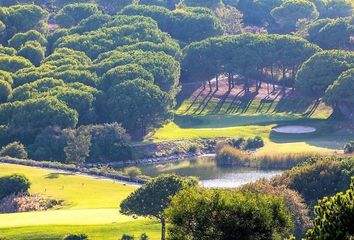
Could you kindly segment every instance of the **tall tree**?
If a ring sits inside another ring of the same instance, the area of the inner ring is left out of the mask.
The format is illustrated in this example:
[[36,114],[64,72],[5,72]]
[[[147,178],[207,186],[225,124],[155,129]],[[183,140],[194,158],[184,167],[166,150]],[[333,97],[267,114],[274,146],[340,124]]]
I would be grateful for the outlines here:
[[162,226],[161,233],[161,240],[165,240],[166,223],[166,219],[164,214],[164,210],[169,206],[171,197],[172,197],[182,190],[190,187],[195,186],[198,184],[197,180],[193,178],[185,178],[179,177],[175,175],[162,175],[150,181],[134,192],[126,199],[121,203],[120,208],[121,213],[128,215],[150,217],[156,218],[160,220]]

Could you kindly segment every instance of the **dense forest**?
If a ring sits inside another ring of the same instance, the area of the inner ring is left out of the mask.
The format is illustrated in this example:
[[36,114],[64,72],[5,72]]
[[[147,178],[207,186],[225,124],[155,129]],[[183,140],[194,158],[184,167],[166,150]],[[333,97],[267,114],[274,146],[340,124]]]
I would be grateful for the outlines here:
[[129,159],[130,138],[141,139],[152,130],[172,118],[175,99],[182,83],[195,82],[209,82],[212,92],[211,80],[216,78],[218,90],[218,79],[227,76],[230,91],[238,83],[243,84],[247,93],[251,85],[258,89],[263,84],[279,85],[293,89],[305,98],[323,98],[326,103],[334,108],[334,114],[353,119],[353,101],[352,97],[354,57],[353,24],[351,3],[343,0],[321,1],[293,0],[289,1],[273,0],[261,1],[211,0],[207,1],[187,0],[158,0],[92,1],[47,0],[26,1],[10,1],[2,0],[0,11],[1,44],[0,73],[0,141],[3,146],[18,140],[29,149],[29,156],[34,159],[49,159],[65,161],[64,149],[68,142],[89,137],[92,144],[90,157],[92,161],[108,161]]

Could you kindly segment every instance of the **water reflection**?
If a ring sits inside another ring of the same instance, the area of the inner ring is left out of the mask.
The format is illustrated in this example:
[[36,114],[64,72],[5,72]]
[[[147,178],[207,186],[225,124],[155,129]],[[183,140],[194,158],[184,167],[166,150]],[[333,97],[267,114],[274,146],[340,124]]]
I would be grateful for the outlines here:
[[140,167],[144,175],[155,177],[161,174],[174,173],[181,176],[195,176],[199,177],[201,184],[206,187],[211,188],[230,188],[237,187],[243,184],[256,181],[261,178],[271,178],[282,173],[280,170],[261,170],[249,168],[232,167],[226,168],[217,166],[213,157],[200,157],[200,158],[172,163],[167,163],[155,165],[144,165]]

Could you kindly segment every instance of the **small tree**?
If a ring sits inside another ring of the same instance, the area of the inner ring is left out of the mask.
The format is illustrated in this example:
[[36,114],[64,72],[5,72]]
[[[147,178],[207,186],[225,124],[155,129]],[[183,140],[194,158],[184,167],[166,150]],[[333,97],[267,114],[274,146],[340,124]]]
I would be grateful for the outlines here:
[[121,213],[128,215],[137,216],[152,217],[156,218],[160,220],[162,226],[161,237],[162,240],[165,240],[165,231],[166,223],[164,214],[164,210],[169,206],[170,202],[170,198],[176,194],[181,190],[193,186],[197,185],[197,180],[193,178],[185,178],[174,175],[161,175],[141,187],[134,192],[126,199],[121,203],[120,208]]
[[0,156],[7,156],[22,159],[26,159],[28,158],[28,154],[26,149],[22,143],[18,142],[13,142],[3,147],[0,151]]
[[85,162],[86,158],[89,156],[91,143],[91,136],[87,131],[83,131],[80,127],[79,129],[75,131],[70,129],[66,130],[68,136],[67,145],[64,149],[64,150],[66,157],[66,161],[69,163],[73,163],[77,165],[79,165]]
[[14,174],[9,176],[0,177],[0,201],[4,198],[13,194],[17,194],[23,192],[27,192],[31,185],[30,181],[24,176],[18,174]]

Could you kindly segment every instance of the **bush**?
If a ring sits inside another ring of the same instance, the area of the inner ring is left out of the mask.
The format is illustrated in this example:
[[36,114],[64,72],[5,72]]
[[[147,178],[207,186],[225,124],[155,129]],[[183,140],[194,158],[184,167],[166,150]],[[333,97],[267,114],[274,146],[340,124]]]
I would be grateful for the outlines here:
[[140,236],[140,240],[149,240],[149,237],[144,233]]
[[257,136],[253,138],[248,138],[247,141],[244,137],[233,139],[228,140],[229,144],[238,149],[245,150],[255,149],[260,148],[264,146],[264,142],[262,138],[258,136]]
[[89,237],[85,234],[68,234],[70,235],[66,235],[63,239],[64,240],[87,240],[88,238]]
[[131,167],[127,168],[123,171],[131,178],[136,178],[136,177],[141,175],[142,174],[141,170],[137,167]]
[[275,185],[284,185],[291,189],[298,191],[310,206],[314,206],[318,200],[326,196],[331,196],[340,191],[343,191],[349,187],[350,177],[353,172],[354,158],[352,159],[345,160],[333,158],[314,158],[282,174],[281,176],[277,177],[273,180]]
[[15,158],[23,159],[27,159],[28,158],[28,154],[27,151],[22,143],[18,142],[13,142],[3,147],[0,151],[0,156],[7,156]]
[[264,142],[262,138],[258,136],[255,136],[257,137],[247,139],[246,146],[245,144],[245,149],[255,149],[260,148],[264,146]]
[[14,174],[9,176],[0,177],[0,201],[4,198],[13,194],[17,194],[23,192],[27,192],[31,185],[30,181],[24,176],[18,174]]
[[12,92],[12,90],[11,85],[7,82],[3,80],[0,80],[0,103],[5,102],[7,101]]
[[307,230],[311,227],[311,219],[310,219],[308,206],[305,204],[304,200],[299,193],[293,190],[289,189],[284,186],[273,186],[271,182],[264,179],[255,182],[244,185],[239,189],[243,192],[247,191],[256,193],[265,194],[270,194],[281,197],[284,199],[287,209],[292,216],[295,224],[295,235],[297,239],[301,239],[305,234]]
[[354,230],[353,226],[354,220],[354,213],[353,209],[354,203],[354,178],[352,178],[352,182],[350,188],[345,192],[341,192],[330,198],[326,197],[319,201],[317,206],[315,208],[315,215],[313,223],[314,228],[307,232],[307,240],[318,240],[316,239],[329,240],[337,239],[344,240],[350,240],[354,235]]
[[227,190],[217,190],[198,188],[191,188],[181,191],[173,197],[169,208],[165,210],[165,214],[169,220],[169,236],[171,240],[177,240],[224,239],[257,239],[261,240],[278,239],[286,239],[292,233],[293,227],[292,218],[286,207],[282,198],[271,195],[255,194],[247,192],[243,193]]
[[345,145],[344,148],[344,153],[348,154],[352,154],[354,151],[354,141],[351,141]]
[[249,166],[251,160],[250,155],[246,153],[246,152],[239,149],[233,147],[229,145],[226,145],[220,149],[216,154],[216,161],[219,166]]
[[123,240],[134,240],[135,239],[133,235],[123,234],[122,238],[120,239]]

